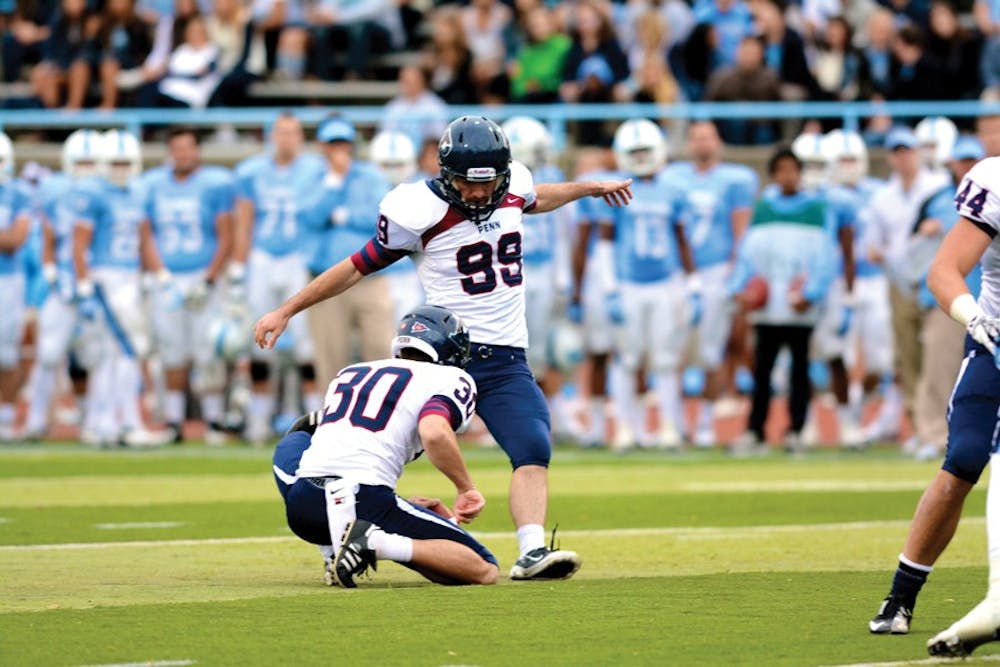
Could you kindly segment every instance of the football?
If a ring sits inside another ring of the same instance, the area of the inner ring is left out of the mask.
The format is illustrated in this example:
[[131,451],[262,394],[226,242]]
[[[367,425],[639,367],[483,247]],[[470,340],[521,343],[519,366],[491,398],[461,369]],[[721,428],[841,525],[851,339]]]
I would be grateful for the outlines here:
[[769,293],[769,287],[767,281],[759,275],[754,275],[747,283],[742,292],[742,300],[744,307],[747,311],[754,311],[762,308],[767,304]]

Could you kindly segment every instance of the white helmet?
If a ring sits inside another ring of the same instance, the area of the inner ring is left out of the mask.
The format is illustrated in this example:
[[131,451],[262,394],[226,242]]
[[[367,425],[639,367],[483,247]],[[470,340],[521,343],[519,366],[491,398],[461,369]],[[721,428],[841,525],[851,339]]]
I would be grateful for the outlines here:
[[0,132],[0,183],[6,182],[13,177],[14,169],[14,156],[13,145],[6,133]]
[[117,186],[124,187],[141,174],[142,166],[141,147],[136,137],[127,131],[112,128],[103,134],[100,153],[102,170],[107,179]]
[[508,138],[510,144],[512,159],[524,164],[531,170],[535,170],[552,160],[553,140],[547,128],[540,122],[533,118],[522,116],[509,118],[501,127]]
[[944,166],[948,161],[958,134],[955,124],[947,118],[938,116],[925,118],[918,123],[915,128],[915,133],[920,142],[924,165],[935,168]]
[[843,185],[856,185],[867,176],[869,166],[867,149],[863,140],[859,133],[837,129],[828,132],[823,141],[823,151],[827,158],[831,171],[831,176],[834,182]]
[[64,174],[72,178],[79,178],[98,175],[101,158],[101,147],[103,140],[101,133],[91,129],[81,129],[72,133],[63,144],[62,155],[62,169]]
[[384,131],[379,133],[373,138],[370,149],[370,159],[378,167],[394,187],[411,179],[417,172],[416,152],[413,143],[405,134],[394,131]]
[[815,189],[823,187],[829,178],[830,164],[823,150],[823,144],[824,136],[819,133],[811,133],[798,136],[792,144],[791,149],[803,164],[802,173],[802,186],[807,189]]
[[620,169],[642,177],[648,177],[655,173],[667,161],[667,146],[665,138],[659,127],[651,121],[643,119],[625,121],[614,134],[613,149]]

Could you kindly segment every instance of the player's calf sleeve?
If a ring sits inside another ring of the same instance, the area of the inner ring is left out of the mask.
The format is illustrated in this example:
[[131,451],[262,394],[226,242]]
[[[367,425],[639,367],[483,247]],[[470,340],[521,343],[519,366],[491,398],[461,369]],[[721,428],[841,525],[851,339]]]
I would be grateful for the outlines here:
[[356,494],[359,487],[346,479],[329,479],[325,484],[324,491],[327,517],[331,542],[334,546],[335,550],[339,549],[349,525],[356,520]]

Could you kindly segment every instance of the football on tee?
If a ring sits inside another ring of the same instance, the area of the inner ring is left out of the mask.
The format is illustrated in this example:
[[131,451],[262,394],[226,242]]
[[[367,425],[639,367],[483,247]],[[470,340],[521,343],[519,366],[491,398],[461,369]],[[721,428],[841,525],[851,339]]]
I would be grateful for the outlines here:
[[754,275],[748,281],[742,292],[742,301],[744,306],[747,311],[754,311],[762,308],[767,304],[769,293],[769,287],[766,279],[758,275]]

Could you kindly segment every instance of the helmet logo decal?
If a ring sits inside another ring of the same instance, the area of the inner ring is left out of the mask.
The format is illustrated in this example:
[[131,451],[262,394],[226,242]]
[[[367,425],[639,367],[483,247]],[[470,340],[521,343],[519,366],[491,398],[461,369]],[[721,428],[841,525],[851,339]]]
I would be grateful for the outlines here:
[[442,156],[446,156],[451,153],[453,146],[450,127],[448,128],[442,136],[439,145],[439,154]]
[[416,333],[428,331],[428,327],[420,322],[415,322],[411,328],[411,332]]
[[466,177],[469,180],[477,181],[478,180],[492,180],[496,178],[496,169],[492,167],[472,167],[467,170]]

